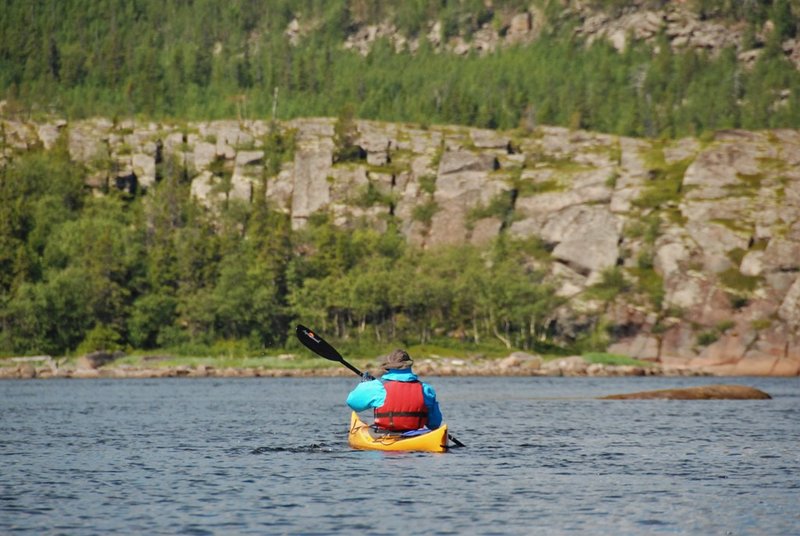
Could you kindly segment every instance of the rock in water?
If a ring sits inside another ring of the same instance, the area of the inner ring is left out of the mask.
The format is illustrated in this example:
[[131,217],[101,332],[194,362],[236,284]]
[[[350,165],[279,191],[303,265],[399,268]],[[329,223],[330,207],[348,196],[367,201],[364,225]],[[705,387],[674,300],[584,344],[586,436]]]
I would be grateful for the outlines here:
[[677,400],[721,400],[725,399],[752,400],[772,399],[770,395],[758,389],[750,387],[737,385],[709,385],[685,388],[665,389],[625,394],[609,395],[600,399],[654,399]]

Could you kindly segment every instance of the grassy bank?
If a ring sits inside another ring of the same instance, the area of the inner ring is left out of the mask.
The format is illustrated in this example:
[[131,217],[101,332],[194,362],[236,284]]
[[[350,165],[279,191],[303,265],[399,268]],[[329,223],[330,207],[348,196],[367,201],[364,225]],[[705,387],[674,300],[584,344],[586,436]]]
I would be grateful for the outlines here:
[[[184,355],[167,350],[152,352],[132,352],[110,362],[106,367],[138,369],[203,368],[249,370],[306,371],[332,369],[342,367],[338,363],[326,360],[304,349],[279,349],[265,352],[259,355],[241,353]],[[499,363],[512,352],[491,347],[484,353],[468,348],[455,349],[436,345],[415,345],[407,349],[418,363],[432,364],[436,366],[452,363],[472,364],[477,363],[490,364]],[[652,367],[652,363],[646,362],[615,354],[589,352],[581,355],[587,363],[609,366]],[[388,353],[388,349],[382,352],[373,352],[368,355],[343,351],[346,360],[361,370],[377,371],[381,355]],[[58,367],[78,368],[80,358],[76,356],[66,356],[54,360]],[[10,357],[0,358],[0,368],[16,367],[20,362]],[[564,355],[540,355],[545,363],[562,359]]]

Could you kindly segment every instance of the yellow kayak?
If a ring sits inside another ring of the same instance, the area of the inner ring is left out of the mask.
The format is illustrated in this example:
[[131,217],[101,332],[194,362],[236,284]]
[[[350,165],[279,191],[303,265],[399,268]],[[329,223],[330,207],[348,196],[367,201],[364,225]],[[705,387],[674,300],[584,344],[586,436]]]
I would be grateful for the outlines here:
[[405,437],[398,434],[386,433],[382,434],[372,432],[369,425],[360,420],[356,413],[352,411],[348,441],[350,446],[357,449],[392,451],[409,451],[444,452],[448,451],[448,440],[447,425],[445,424],[436,429],[426,433],[415,436]]

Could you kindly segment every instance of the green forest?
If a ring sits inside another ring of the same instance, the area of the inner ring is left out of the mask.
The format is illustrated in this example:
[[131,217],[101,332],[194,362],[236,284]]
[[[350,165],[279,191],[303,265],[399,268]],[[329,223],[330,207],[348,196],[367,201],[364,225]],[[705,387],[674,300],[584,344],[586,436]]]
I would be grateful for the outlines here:
[[[443,40],[459,35],[468,41],[482,24],[499,22],[503,13],[521,12],[531,3],[520,0],[495,0],[489,8],[484,0],[411,0],[397,3],[372,0],[192,0],[52,0],[37,2],[6,0],[0,13],[0,90],[9,110],[30,115],[56,114],[72,118],[91,116],[173,118],[200,120],[231,117],[288,119],[303,116],[333,116],[350,103],[362,119],[462,125],[508,129],[531,123],[567,126],[630,136],[679,137],[728,128],[796,127],[800,122],[800,74],[785,57],[781,43],[797,35],[800,6],[796,0],[688,0],[700,17],[739,22],[747,27],[745,45],[763,49],[753,69],[743,68],[732,48],[714,57],[696,49],[674,52],[663,38],[653,46],[634,43],[621,54],[602,39],[589,48],[574,35],[576,20],[558,1],[536,1],[547,20],[541,36],[532,44],[501,48],[493,54],[461,57],[434,50],[423,37],[418,51],[396,53],[389,41],[378,42],[366,57],[342,48],[346,35],[365,24],[388,21],[410,39],[426,35],[431,21],[440,21]],[[285,30],[295,18],[307,27],[296,46],[290,43]],[[632,1],[595,0],[591,3],[610,12],[623,11]],[[755,38],[768,21],[774,29],[762,44]],[[668,2],[648,0],[650,7],[660,7]]]
[[[560,14],[560,2],[540,2],[551,23],[538,41],[480,56],[455,57],[423,45],[416,53],[395,52],[388,42],[379,42],[366,57],[341,48],[346,34],[364,23],[389,20],[410,37],[425,33],[431,20],[441,20],[444,37],[469,34],[494,15],[482,0],[412,0],[395,3],[360,0],[234,0],[224,3],[207,0],[70,0],[33,2],[5,0],[0,11],[0,94],[7,116],[80,118],[94,116],[195,120],[238,117],[281,120],[306,116],[338,116],[347,109],[360,118],[425,124],[446,123],[504,129],[550,124],[626,135],[671,138],[729,128],[799,127],[800,123],[800,74],[783,55],[781,41],[797,35],[797,4],[786,0],[737,2],[704,0],[693,4],[703,15],[740,20],[754,30],[773,20],[775,29],[752,70],[742,69],[732,48],[715,58],[698,51],[674,52],[662,43],[660,54],[639,43],[620,53],[604,42],[588,47],[574,38],[574,20]],[[318,213],[305,228],[293,231],[289,217],[256,193],[254,203],[229,202],[209,211],[190,197],[190,178],[173,161],[159,163],[158,184],[144,195],[111,190],[99,197],[86,188],[87,168],[70,160],[64,138],[53,150],[34,149],[6,160],[0,171],[0,354],[77,354],[98,349],[148,350],[165,349],[184,355],[228,352],[253,353],[292,346],[294,323],[300,321],[359,348],[447,341],[478,347],[489,344],[551,352],[604,349],[609,337],[600,318],[587,318],[584,333],[560,333],[552,318],[562,302],[535,267],[548,253],[540,243],[501,237],[488,248],[463,247],[422,250],[409,246],[391,217],[381,234],[368,226],[340,230],[326,213]],[[291,148],[291,141],[274,132],[263,141],[269,161],[259,187],[264,189]],[[610,301],[627,286],[618,274],[610,273],[593,291],[598,299]],[[293,18],[314,21],[314,30],[293,47],[283,33]],[[497,0],[495,11],[523,9],[529,2]],[[608,0],[592,2],[611,11],[623,9],[629,2]]]
[[424,251],[409,246],[391,220],[388,232],[380,233],[365,226],[347,230],[335,227],[326,213],[318,213],[304,229],[292,231],[288,215],[272,209],[266,201],[223,203],[217,211],[207,210],[190,196],[189,183],[179,166],[161,165],[162,178],[154,190],[134,196],[111,189],[106,196],[94,196],[83,186],[84,168],[70,161],[63,145],[50,151],[31,151],[15,159],[0,175],[0,223],[0,353],[68,353],[107,349],[167,349],[185,354],[229,351],[256,352],[284,346],[297,319],[333,335],[376,346],[394,341],[425,343],[440,337],[476,345],[490,338],[506,347],[540,347],[556,341],[548,331],[548,319],[558,300],[527,260],[548,253],[536,242],[500,240],[488,251],[465,246]]

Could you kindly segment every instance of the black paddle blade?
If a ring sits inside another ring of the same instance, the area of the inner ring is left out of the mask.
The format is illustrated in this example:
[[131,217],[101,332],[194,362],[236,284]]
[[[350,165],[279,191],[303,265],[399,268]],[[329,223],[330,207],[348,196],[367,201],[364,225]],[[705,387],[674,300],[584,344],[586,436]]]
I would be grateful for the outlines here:
[[341,354],[311,329],[301,325],[297,325],[296,331],[296,335],[302,344],[318,355],[329,360],[338,362],[342,364],[361,377],[362,372],[357,368],[345,361]]
[[297,325],[296,330],[296,336],[302,344],[318,355],[324,358],[332,361],[343,362],[343,358],[336,349],[335,349],[317,334],[310,329],[302,325]]
[[448,438],[453,442],[456,447],[466,447],[466,445],[464,444],[452,435],[448,433]]

